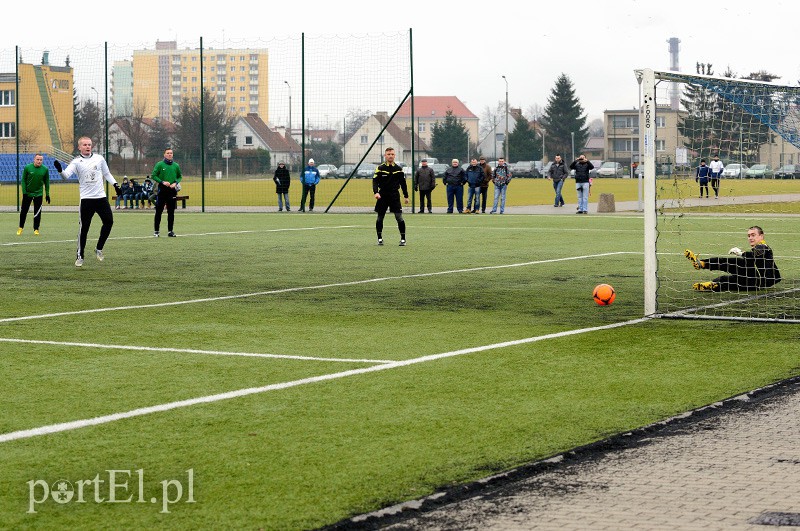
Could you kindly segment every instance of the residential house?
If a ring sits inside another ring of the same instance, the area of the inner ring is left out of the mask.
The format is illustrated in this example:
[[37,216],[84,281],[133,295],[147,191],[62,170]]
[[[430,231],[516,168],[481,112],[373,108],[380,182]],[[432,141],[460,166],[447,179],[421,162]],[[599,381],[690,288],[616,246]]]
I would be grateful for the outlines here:
[[286,131],[283,127],[272,129],[255,113],[250,113],[237,119],[233,131],[233,136],[229,141],[229,147],[236,149],[264,149],[270,153],[271,169],[277,168],[277,164],[282,161],[290,165],[301,163],[301,147]]
[[[396,161],[415,166],[412,157],[412,135],[409,129],[400,127],[396,120],[389,123],[389,115],[385,112],[378,112],[377,114],[370,116],[345,144],[344,149],[344,161],[348,163],[358,163],[367,152],[364,162],[379,164],[383,161],[383,152],[386,147],[394,147],[396,154]],[[418,159],[424,158],[429,150],[428,143],[420,139],[416,139],[415,153]]]
[[[431,133],[434,125],[444,120],[449,112],[463,123],[468,133],[470,145],[480,143],[479,132],[479,119],[455,96],[414,96],[415,129],[417,138],[429,146],[431,145]],[[401,129],[411,129],[411,99],[408,99],[400,108],[395,116],[394,121]]]

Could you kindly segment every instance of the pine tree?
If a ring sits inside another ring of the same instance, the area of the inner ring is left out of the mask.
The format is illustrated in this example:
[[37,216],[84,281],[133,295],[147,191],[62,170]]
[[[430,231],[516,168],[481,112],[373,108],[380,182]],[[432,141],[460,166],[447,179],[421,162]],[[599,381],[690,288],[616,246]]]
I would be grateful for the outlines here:
[[569,77],[562,73],[558,78],[548,100],[542,120],[546,133],[547,148],[552,156],[559,152],[566,161],[572,156],[572,134],[574,133],[575,156],[583,150],[589,135],[586,116]]
[[520,115],[517,119],[513,131],[509,133],[509,157],[516,161],[528,161],[541,160],[542,156],[541,147],[541,137],[535,133],[530,123],[524,116]]
[[450,110],[446,114],[444,121],[434,124],[431,131],[431,146],[430,155],[440,160],[446,161],[455,158],[459,158],[462,153],[465,157],[468,146],[469,135],[466,127],[461,120],[456,118]]

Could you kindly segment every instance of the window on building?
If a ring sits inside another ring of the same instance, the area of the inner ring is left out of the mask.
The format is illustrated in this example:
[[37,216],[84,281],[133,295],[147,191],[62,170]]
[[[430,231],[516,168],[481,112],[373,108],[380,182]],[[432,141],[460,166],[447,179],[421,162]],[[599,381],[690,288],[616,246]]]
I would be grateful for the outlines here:
[[656,127],[658,128],[662,128],[666,127],[666,117],[664,116],[656,116]]
[[15,105],[15,90],[4,90],[0,92],[0,106],[11,106]]
[[245,71],[245,66],[240,66],[240,71],[243,72]]
[[187,82],[188,78],[187,77],[183,77],[183,82]]
[[198,57],[197,59],[197,56],[192,56],[192,60],[191,58],[192,61],[197,61]]
[[612,145],[612,150],[615,152],[628,152],[632,151],[637,152],[639,151],[639,139],[628,139],[618,138],[613,140]]
[[361,135],[360,138],[360,144],[364,145],[367,144],[368,144],[368,135]]
[[191,69],[192,72],[197,72],[197,68],[196,66],[192,66]]
[[198,87],[192,87],[192,88],[191,92],[195,94],[198,92]]
[[197,82],[197,77],[195,76],[192,77],[192,82],[195,83]]
[[656,150],[660,152],[662,152],[666,151],[665,140],[661,139],[657,139],[656,142]]
[[0,123],[0,138],[16,138],[16,124],[13,122],[6,122],[4,123]]
[[418,124],[418,132],[420,133],[424,133],[426,130],[426,123],[420,121]]
[[245,136],[245,138],[244,145],[248,146],[252,146],[253,144],[253,137],[251,136]]
[[240,56],[240,61],[245,61],[245,56]]
[[241,102],[245,102],[246,100],[244,96],[240,96],[239,101]]
[[639,124],[638,115],[627,115],[623,116],[612,116],[612,129],[625,129],[638,128]]
[[250,56],[250,60],[253,61],[259,60],[258,59],[258,55],[255,54],[251,54]]

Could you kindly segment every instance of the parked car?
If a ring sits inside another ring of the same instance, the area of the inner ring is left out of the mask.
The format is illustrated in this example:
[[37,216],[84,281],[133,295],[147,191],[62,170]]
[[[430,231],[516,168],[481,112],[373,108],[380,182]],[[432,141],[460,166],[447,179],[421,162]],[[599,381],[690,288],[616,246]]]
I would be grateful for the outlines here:
[[436,177],[441,177],[443,176],[445,171],[451,166],[447,164],[441,164],[435,163],[437,164],[429,164],[429,165],[433,170]]
[[[590,160],[591,165],[592,163],[593,168],[589,173],[590,178],[595,178],[599,177],[598,172],[600,167],[602,166],[603,162],[602,160]],[[571,175],[573,174],[574,170],[572,170]]]
[[335,165],[327,164],[322,164],[317,167],[321,178],[332,178],[336,176],[337,172],[337,168]]
[[623,169],[621,163],[608,161],[603,163],[600,167],[597,172],[598,177],[622,177]]
[[370,178],[373,176],[378,165],[372,163],[368,163],[364,162],[366,163],[362,163],[357,172],[357,178]]
[[336,176],[339,178],[348,178],[355,168],[355,164],[346,163],[341,165],[336,172]]
[[763,179],[774,178],[774,172],[769,165],[765,164],[755,164],[748,169],[746,173],[746,178]]
[[535,177],[541,177],[542,175],[536,167],[534,161],[520,161],[511,165],[511,172],[514,177],[530,178]]
[[778,179],[793,179],[800,178],[800,165],[787,164],[782,166],[777,170],[775,172],[774,177]]
[[550,167],[553,165],[552,161],[550,161],[545,164],[542,168],[541,172],[543,176],[547,177],[549,174]]
[[722,176],[724,178],[745,178],[746,173],[749,168],[743,164],[733,163],[728,165],[723,169]]

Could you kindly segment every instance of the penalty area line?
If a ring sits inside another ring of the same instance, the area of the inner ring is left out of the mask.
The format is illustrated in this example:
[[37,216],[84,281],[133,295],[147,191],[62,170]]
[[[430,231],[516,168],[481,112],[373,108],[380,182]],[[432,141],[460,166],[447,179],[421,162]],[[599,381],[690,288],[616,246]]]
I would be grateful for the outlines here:
[[652,317],[643,317],[638,319],[598,326],[560,332],[526,338],[419,357],[407,360],[392,362],[359,369],[355,369],[258,387],[248,388],[162,404],[91,418],[43,426],[35,428],[0,434],[0,443],[8,442],[106,424],[122,420],[204,404],[239,398],[311,384],[335,380],[353,376],[414,365],[462,355],[531,343],[586,333],[617,328],[642,323],[649,321]]
[[354,359],[318,357],[261,353],[238,352],[234,351],[221,351],[198,349],[187,349],[167,347],[154,347],[129,345],[104,344],[39,340],[35,340],[16,338],[0,338],[0,342],[32,344],[103,349],[127,350],[134,351],[163,352],[211,355],[224,356],[232,356],[311,361],[381,364],[391,363],[391,360]]
[[4,318],[0,319],[0,324],[12,322],[97,313],[177,306],[189,304],[205,303],[254,297],[331,288],[354,286],[371,283],[396,280],[431,277],[459,273],[494,270],[560,262],[605,257],[626,254],[642,254],[634,251],[619,251],[590,255],[575,256],[500,265],[457,269],[444,271],[393,276],[308,286],[301,286],[256,292],[167,302],[146,304],[99,308],[34,315]]

